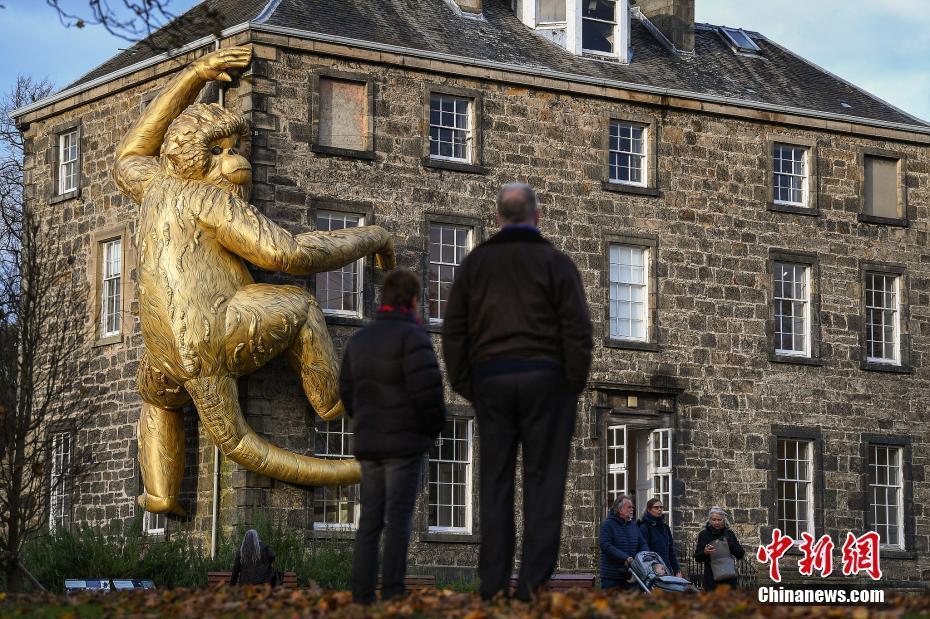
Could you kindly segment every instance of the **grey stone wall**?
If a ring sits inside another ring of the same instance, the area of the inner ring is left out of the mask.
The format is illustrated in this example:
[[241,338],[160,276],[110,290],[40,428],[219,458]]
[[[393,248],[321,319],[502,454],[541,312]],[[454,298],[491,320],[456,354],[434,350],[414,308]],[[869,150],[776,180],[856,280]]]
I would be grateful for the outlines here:
[[[227,104],[245,110],[253,124],[254,204],[292,231],[310,230],[318,201],[335,199],[365,204],[376,222],[395,234],[400,264],[423,270],[427,248],[424,223],[430,214],[469,217],[482,225],[486,236],[494,231],[493,200],[499,184],[520,179],[540,191],[543,233],[574,259],[582,274],[595,324],[596,342],[591,387],[580,403],[567,490],[561,571],[597,571],[597,530],[604,513],[604,437],[599,429],[608,419],[640,421],[652,410],[674,427],[674,523],[682,554],[689,554],[708,507],[719,503],[732,511],[738,536],[752,550],[773,526],[772,436],[781,427],[819,432],[823,484],[818,490],[817,529],[839,539],[864,527],[863,436],[873,434],[909,436],[913,501],[908,514],[912,534],[906,553],[882,558],[887,579],[930,581],[930,488],[927,484],[930,369],[924,364],[930,345],[930,249],[930,149],[924,146],[543,91],[289,51],[267,51],[253,63],[249,84],[231,92]],[[135,219],[134,207],[117,194],[108,174],[116,143],[137,113],[140,94],[156,84],[125,91],[28,128],[38,153],[28,163],[36,207],[45,209],[57,232],[71,238],[79,277],[93,230]],[[87,349],[93,368],[81,381],[101,388],[99,426],[80,439],[97,443],[100,467],[75,496],[75,521],[93,523],[131,516],[137,487],[133,440],[139,404],[133,383],[141,342],[131,306],[126,339],[110,346]],[[651,236],[657,240],[658,350],[630,350],[606,345],[606,254],[609,235]],[[812,366],[770,361],[771,250],[817,253],[821,364]],[[374,160],[313,153],[310,142],[311,73],[322,68],[356,74],[374,83]],[[911,373],[895,374],[861,369],[862,291],[860,265],[863,261],[902,264],[907,272]],[[481,91],[484,174],[423,167],[423,101],[430,84]],[[312,413],[285,363],[278,361],[243,381],[243,399],[250,423],[273,441],[293,449],[312,450]],[[658,132],[658,196],[607,192],[600,185],[606,173],[602,148],[606,116],[651,119]],[[766,139],[774,135],[817,141],[819,215],[814,217],[768,210]],[[270,508],[294,526],[310,526],[310,492],[256,476],[226,462],[223,468],[223,526],[249,522],[256,508]],[[907,157],[908,228],[859,223],[862,148],[891,149]],[[53,125],[76,118],[84,123],[84,179],[80,198],[47,207],[41,194],[51,172],[42,159]],[[189,496],[196,515],[192,522],[168,525],[208,534],[213,445],[190,422]],[[415,522],[412,564],[467,569],[477,565],[477,544],[428,537],[423,504]],[[339,350],[358,326],[332,322],[331,330]],[[467,404],[448,391],[449,405],[467,411]],[[641,398],[638,409],[628,408],[628,394]]]

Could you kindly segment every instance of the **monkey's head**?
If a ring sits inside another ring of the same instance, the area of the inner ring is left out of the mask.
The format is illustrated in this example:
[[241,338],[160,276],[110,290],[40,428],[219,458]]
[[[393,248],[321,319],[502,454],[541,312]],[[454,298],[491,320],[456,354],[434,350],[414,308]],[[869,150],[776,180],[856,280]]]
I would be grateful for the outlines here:
[[216,104],[195,104],[190,106],[172,122],[165,134],[160,153],[162,165],[168,174],[185,179],[202,180],[228,191],[245,200],[249,197],[251,178],[251,167],[247,159],[250,145],[248,124],[246,120]]

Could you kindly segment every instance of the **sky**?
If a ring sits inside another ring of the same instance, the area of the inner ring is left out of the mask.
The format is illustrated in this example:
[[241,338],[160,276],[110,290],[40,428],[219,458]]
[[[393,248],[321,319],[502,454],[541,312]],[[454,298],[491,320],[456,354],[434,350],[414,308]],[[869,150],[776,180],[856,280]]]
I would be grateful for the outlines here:
[[[930,121],[930,0],[809,0],[802,5],[786,0],[696,0],[696,21],[738,27],[759,32],[805,58],[915,116]],[[75,80],[130,44],[97,27],[65,28],[43,0],[0,0],[0,56],[0,91],[7,93],[18,74],[49,78],[60,87]],[[196,4],[198,0],[171,0],[170,10],[177,14]],[[65,0],[63,4],[76,9],[87,5],[88,0]]]

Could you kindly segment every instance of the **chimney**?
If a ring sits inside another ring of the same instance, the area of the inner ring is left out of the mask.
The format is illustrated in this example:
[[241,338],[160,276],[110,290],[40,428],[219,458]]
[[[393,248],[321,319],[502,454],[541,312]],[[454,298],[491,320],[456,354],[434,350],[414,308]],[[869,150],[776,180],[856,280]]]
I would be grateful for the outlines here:
[[466,14],[478,15],[482,14],[482,0],[454,0],[454,3]]
[[636,4],[640,9],[643,15],[653,23],[678,50],[689,52],[694,52],[695,0],[636,0]]

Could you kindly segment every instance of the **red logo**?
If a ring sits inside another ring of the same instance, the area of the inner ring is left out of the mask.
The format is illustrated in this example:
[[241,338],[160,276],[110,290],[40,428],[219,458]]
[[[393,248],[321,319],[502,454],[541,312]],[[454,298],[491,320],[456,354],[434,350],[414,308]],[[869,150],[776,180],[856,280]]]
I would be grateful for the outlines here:
[[779,528],[774,528],[772,542],[766,546],[759,546],[757,553],[757,560],[762,563],[770,563],[770,578],[775,582],[781,582],[781,577],[779,569],[778,560],[784,555],[787,550],[793,546],[794,540],[789,536],[784,536]]
[[849,576],[864,571],[874,580],[879,580],[882,576],[879,559],[880,539],[878,532],[867,532],[858,538],[850,531],[842,548],[842,570],[844,575]]
[[[869,531],[858,537],[853,532],[848,532],[841,550],[842,556],[842,573],[846,576],[853,576],[865,571],[874,581],[882,578],[880,563],[880,537],[877,532]],[[810,533],[804,532],[801,536],[801,542],[798,547],[802,554],[798,562],[799,573],[804,576],[812,576],[816,570],[822,577],[828,577],[833,571],[833,554],[835,544],[829,535],[824,535],[816,540]],[[769,574],[772,581],[781,583],[781,575],[778,562],[795,543],[794,539],[775,528],[772,535],[771,544],[759,546],[756,555],[758,562],[769,565]]]
[[830,536],[825,535],[815,542],[811,534],[804,532],[802,536],[802,542],[799,547],[804,556],[798,562],[800,575],[811,576],[816,569],[822,578],[829,576],[833,570],[833,552],[835,545]]

